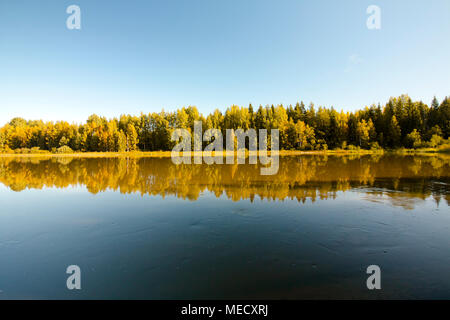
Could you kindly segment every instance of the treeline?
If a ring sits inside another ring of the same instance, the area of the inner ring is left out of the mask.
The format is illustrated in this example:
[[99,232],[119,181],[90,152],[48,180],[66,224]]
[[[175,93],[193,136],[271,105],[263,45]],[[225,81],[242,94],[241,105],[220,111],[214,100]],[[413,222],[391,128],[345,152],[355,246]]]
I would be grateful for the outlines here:
[[196,107],[184,107],[174,112],[166,112],[143,114],[139,116],[123,115],[118,119],[108,119],[92,114],[85,124],[70,124],[64,121],[55,122],[27,121],[21,118],[15,118],[0,129],[0,152],[37,152],[45,150],[53,152],[90,151],[99,152],[148,151],[171,150],[176,142],[171,141],[171,134],[175,128],[184,128],[193,132],[195,121],[201,121],[203,131],[212,128],[220,129],[225,134],[225,129],[280,129],[280,148],[284,150],[314,150],[363,148],[368,149],[387,148],[385,149],[435,147],[448,142],[450,131],[450,97],[446,97],[440,104],[435,97],[430,106],[421,101],[415,102],[406,94],[396,98],[391,98],[384,106],[374,105],[355,112],[338,112],[334,108],[316,107],[311,103],[308,107],[302,102],[286,107],[282,105],[255,108],[251,105],[247,107],[232,106],[223,113],[217,109],[206,117],[199,113]]

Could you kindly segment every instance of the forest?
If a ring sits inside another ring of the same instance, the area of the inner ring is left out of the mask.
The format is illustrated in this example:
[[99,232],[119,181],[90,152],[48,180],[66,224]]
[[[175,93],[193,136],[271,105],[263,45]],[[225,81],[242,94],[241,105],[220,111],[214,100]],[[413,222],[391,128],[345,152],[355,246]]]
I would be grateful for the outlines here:
[[84,124],[69,123],[65,121],[58,121],[26,120],[22,118],[15,118],[0,128],[0,153],[41,153],[106,152],[161,151],[170,151],[177,142],[171,140],[171,133],[177,128],[184,128],[193,133],[194,121],[201,121],[203,130],[214,128],[221,130],[232,129],[272,129],[279,129],[280,146],[281,150],[323,150],[340,149],[344,150],[365,149],[436,148],[449,145],[450,123],[450,96],[440,102],[434,97],[430,106],[420,101],[414,101],[407,95],[390,98],[384,106],[375,105],[353,112],[338,111],[333,108],[317,107],[312,103],[307,106],[302,102],[287,106],[280,105],[262,106],[254,108],[251,104],[247,107],[231,106],[223,113],[217,109],[206,117],[200,113],[195,106],[184,107],[174,112],[142,113],[138,116],[122,115],[118,118],[109,119],[94,114],[90,116]]

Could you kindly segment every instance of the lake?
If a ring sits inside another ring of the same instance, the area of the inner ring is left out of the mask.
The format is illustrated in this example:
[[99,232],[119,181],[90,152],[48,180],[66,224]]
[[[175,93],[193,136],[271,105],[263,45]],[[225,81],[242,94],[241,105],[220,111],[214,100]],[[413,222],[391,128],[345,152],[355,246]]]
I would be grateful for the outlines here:
[[[0,157],[0,299],[231,299],[402,298],[450,298],[450,155],[380,155],[312,155],[280,157],[279,172],[272,176],[261,176],[259,165],[199,165],[174,165],[170,158],[143,158]],[[81,270],[81,290],[68,290],[66,267],[77,264]],[[368,290],[366,268],[375,264],[381,269],[381,290]]]

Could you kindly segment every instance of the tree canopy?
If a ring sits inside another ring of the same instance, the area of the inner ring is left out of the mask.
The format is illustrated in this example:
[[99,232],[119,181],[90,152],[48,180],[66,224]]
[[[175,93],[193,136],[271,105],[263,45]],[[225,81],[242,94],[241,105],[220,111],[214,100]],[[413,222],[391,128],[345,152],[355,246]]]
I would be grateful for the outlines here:
[[15,150],[45,150],[56,152],[63,150],[104,152],[109,151],[121,152],[128,151],[148,151],[171,150],[175,143],[170,139],[172,131],[178,128],[184,128],[193,133],[194,121],[201,121],[203,131],[211,128],[220,129],[225,136],[225,129],[267,129],[280,129],[280,148],[286,150],[320,150],[357,147],[367,149],[380,147],[391,149],[402,147],[417,148],[425,146],[434,147],[450,137],[450,98],[446,97],[441,103],[434,97],[430,107],[421,101],[415,102],[406,94],[396,98],[391,98],[384,106],[374,105],[355,112],[338,112],[333,108],[317,107],[312,103],[307,107],[301,102],[286,107],[282,105],[260,106],[256,109],[250,103],[249,107],[231,106],[223,113],[217,109],[206,117],[200,113],[195,106],[184,107],[174,112],[142,113],[138,116],[122,115],[118,118],[108,119],[94,114],[90,116],[84,124],[70,124],[66,121],[48,122],[15,118],[0,128],[0,152],[8,152]]

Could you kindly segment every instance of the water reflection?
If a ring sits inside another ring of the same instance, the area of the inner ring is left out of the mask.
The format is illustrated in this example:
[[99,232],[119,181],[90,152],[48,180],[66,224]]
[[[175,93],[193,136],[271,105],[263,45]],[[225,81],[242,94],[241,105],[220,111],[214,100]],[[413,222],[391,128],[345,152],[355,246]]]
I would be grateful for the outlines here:
[[361,190],[365,194],[364,199],[372,201],[384,201],[388,200],[391,204],[409,209],[413,208],[415,203],[432,196],[438,205],[444,200],[447,206],[450,200],[450,155],[418,156],[374,155],[350,156],[305,155],[281,157],[279,172],[273,176],[261,176],[259,165],[183,165],[174,165],[170,158],[151,158],[147,157],[135,158],[87,158],[65,157],[44,158],[22,157],[0,157],[0,182],[9,188],[18,192],[28,188],[39,189],[46,187],[66,188],[70,186],[85,186],[89,192],[95,194],[109,189],[123,193],[139,193],[143,195],[174,195],[182,199],[197,200],[203,192],[209,191],[217,197],[224,195],[234,201],[258,198],[273,200],[295,199],[304,203],[308,198],[313,202],[317,199],[335,199],[338,191]]
[[[262,176],[257,165],[174,165],[169,158],[68,158],[0,157],[0,197],[2,207],[0,218],[0,299],[108,299],[246,299],[377,298],[394,299],[417,298],[448,299],[450,295],[450,243],[449,232],[450,156],[364,156],[358,157],[310,155],[298,157],[282,157],[278,175]],[[82,290],[75,292],[66,289],[66,268],[74,263],[82,269]],[[375,264],[382,268],[382,291],[366,290],[367,266]]]

